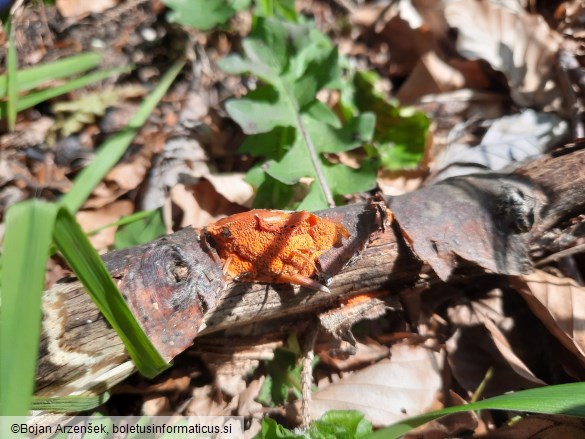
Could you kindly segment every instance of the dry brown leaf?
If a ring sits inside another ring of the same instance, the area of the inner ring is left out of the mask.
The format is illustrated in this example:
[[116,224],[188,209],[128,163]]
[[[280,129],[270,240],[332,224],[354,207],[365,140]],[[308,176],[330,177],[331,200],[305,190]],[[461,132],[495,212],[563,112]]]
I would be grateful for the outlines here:
[[255,413],[263,413],[263,406],[259,403],[255,401],[264,382],[265,377],[263,376],[248,383],[244,391],[239,395],[238,402],[238,415],[243,416],[248,416]]
[[[351,350],[352,355],[333,355],[331,346],[327,346],[327,350],[321,350],[318,344],[317,349],[319,352],[319,357],[322,362],[340,371],[353,370],[375,362],[387,357],[390,355],[390,349],[386,346],[379,343],[374,339],[367,337],[362,337]],[[336,351],[343,351],[343,345],[348,347],[349,343],[344,341],[336,341],[340,344],[340,348]]]
[[[215,384],[224,394],[232,396],[237,396],[246,390],[247,386],[246,382],[248,376],[259,364],[261,360],[271,360],[274,355],[274,349],[281,345],[282,341],[274,342],[260,342],[257,340],[251,341],[247,339],[233,340],[231,344],[225,344],[225,339],[215,338],[211,338],[202,344],[196,345],[201,351],[200,355],[207,367],[212,373],[215,378]],[[246,403],[242,399],[241,404]]]
[[15,130],[0,136],[0,149],[33,147],[43,143],[46,141],[48,131],[54,123],[54,119],[44,116],[34,120],[22,119],[18,122]]
[[[445,416],[423,425],[413,430],[405,436],[405,439],[444,439],[456,437],[464,437],[463,433],[467,431],[475,431],[479,425],[478,421],[478,417],[476,413],[472,411],[466,411]],[[466,405],[467,401],[452,391],[450,391],[449,396],[450,406],[457,406]],[[431,410],[438,410],[444,407],[442,403],[434,406]]]
[[[76,218],[84,231],[89,231],[119,220],[121,217],[126,216],[132,213],[134,207],[132,202],[127,200],[123,200],[115,202],[97,210],[87,210],[81,211],[76,214]],[[111,227],[101,231],[97,234],[89,237],[91,244],[100,252],[108,249],[114,242],[114,238],[117,227]]]
[[314,393],[311,408],[311,417],[318,420],[327,410],[360,410],[376,426],[386,425],[404,418],[424,413],[435,401],[442,385],[441,373],[443,365],[442,356],[422,346],[401,345],[393,345],[391,359],[382,361],[350,375],[327,387]]
[[585,420],[579,418],[557,415],[551,416],[535,414],[519,421],[508,427],[499,428],[484,435],[474,437],[485,439],[555,439],[559,438],[566,439],[580,439],[585,437]]
[[396,96],[402,103],[410,103],[425,95],[447,92],[459,89],[464,88],[466,84],[466,80],[463,74],[458,70],[443,60],[434,52],[428,52],[420,57],[412,72],[399,90]]
[[148,416],[161,416],[166,414],[169,412],[170,406],[169,398],[167,396],[151,395],[145,396],[145,400],[142,404],[142,414]]
[[[519,358],[515,357],[514,353],[509,349],[505,350],[506,356],[500,352],[488,330],[481,326],[465,328],[459,328],[446,344],[449,355],[449,362],[453,375],[459,384],[471,394],[475,392],[484,379],[489,368],[493,368],[493,378],[487,382],[484,394],[487,397],[498,395],[509,391],[537,387],[543,384],[528,369]],[[510,362],[514,364],[513,368]]]
[[[377,65],[388,63],[391,75],[406,76],[410,73],[423,53],[427,52],[432,45],[432,36],[426,29],[419,14],[409,1],[393,2],[388,5],[375,5],[365,4],[357,8],[350,16],[356,27],[361,26],[365,28],[361,39],[369,43],[364,55],[369,56],[372,64]],[[376,50],[372,50],[372,46],[381,46]]]
[[148,178],[141,204],[142,210],[153,210],[161,207],[170,190],[179,184],[186,186],[196,184],[200,178],[211,173],[207,164],[207,155],[197,140],[184,137],[176,137],[165,142],[163,152],[156,159]]
[[577,357],[581,364],[585,365],[585,287],[578,285],[574,280],[554,276],[543,271],[538,270],[533,273],[513,280],[512,284],[526,301],[532,311],[551,333],[564,346]]
[[171,189],[170,194],[171,201],[183,211],[179,226],[184,227],[190,226],[197,227],[202,227],[207,225],[215,220],[220,216],[229,215],[247,210],[240,205],[231,202],[217,192],[210,182],[205,179],[201,179],[198,184],[188,187],[179,183]]
[[239,173],[235,173],[231,174],[208,174],[203,177],[209,181],[217,192],[231,202],[246,207],[251,208],[254,195],[254,191],[252,186],[243,179],[245,174]]
[[444,16],[450,26],[458,31],[457,49],[461,55],[471,60],[484,59],[496,70],[502,72],[507,78],[512,98],[519,106],[534,106],[540,108],[553,103],[560,95],[559,87],[555,84],[556,78],[556,57],[562,40],[559,34],[551,30],[540,15],[530,15],[515,1],[503,1],[452,0],[445,3]]
[[230,402],[226,401],[223,395],[211,385],[207,385],[194,388],[192,394],[192,400],[185,410],[184,414],[187,416],[221,416],[230,415],[232,410]]
[[103,180],[92,193],[92,197],[83,205],[86,208],[98,209],[109,204],[128,192],[137,188],[144,180],[147,172],[151,165],[151,152],[144,148],[140,153],[133,156],[127,161],[120,163],[110,170]]
[[530,108],[522,112],[489,121],[489,127],[480,143],[472,147],[466,142],[453,142],[443,151],[433,157],[432,170],[434,182],[455,176],[481,172],[489,170],[499,170],[514,163],[520,162],[543,153],[567,137],[569,126],[567,122],[553,113],[537,112]]
[[68,18],[82,18],[92,13],[100,13],[117,5],[119,1],[117,0],[93,0],[89,1],[85,0],[56,0],[56,5],[57,9],[62,16]]
[[470,392],[474,392],[483,380],[488,369],[492,367],[494,371],[494,377],[486,384],[485,396],[501,394],[508,391],[539,386],[546,384],[533,374],[528,367],[513,350],[503,330],[510,330],[515,324],[514,319],[505,315],[503,298],[501,290],[493,290],[488,297],[453,307],[449,309],[449,320],[459,328],[446,344],[449,362],[452,368],[453,374],[462,387]]

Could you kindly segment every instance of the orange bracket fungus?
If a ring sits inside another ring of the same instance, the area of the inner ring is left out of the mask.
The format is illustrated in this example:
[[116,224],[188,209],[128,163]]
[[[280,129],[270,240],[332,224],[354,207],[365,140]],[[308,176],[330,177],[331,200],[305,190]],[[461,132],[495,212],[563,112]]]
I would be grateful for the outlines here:
[[246,282],[289,283],[303,286],[318,291],[329,292],[328,288],[310,277],[319,272],[316,259],[323,253],[331,248],[341,246],[343,238],[349,238],[350,234],[344,226],[332,220],[321,218],[307,211],[291,212],[258,209],[233,215],[215,222],[206,228],[207,236],[212,242],[224,264],[224,274],[228,274],[237,281]]

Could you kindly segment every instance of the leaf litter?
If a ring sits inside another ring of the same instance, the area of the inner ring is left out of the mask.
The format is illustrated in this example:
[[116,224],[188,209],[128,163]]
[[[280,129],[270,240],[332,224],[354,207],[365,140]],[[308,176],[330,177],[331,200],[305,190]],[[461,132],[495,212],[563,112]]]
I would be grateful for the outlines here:
[[[2,211],[13,202],[38,195],[53,200],[67,190],[80,162],[91,157],[101,137],[123,117],[119,96],[109,96],[107,90],[130,83],[150,88],[181,46],[190,55],[191,68],[165,98],[122,161],[110,172],[78,215],[87,232],[138,210],[161,212],[150,233],[115,226],[91,238],[98,249],[149,241],[162,230],[169,232],[188,225],[203,226],[223,216],[247,210],[256,203],[274,202],[270,207],[323,208],[326,197],[318,191],[318,174],[304,149],[307,142],[295,129],[304,127],[337,203],[378,186],[395,195],[435,180],[487,169],[502,169],[557,147],[565,138],[582,96],[566,87],[557,60],[560,49],[582,56],[583,32],[578,2],[558,2],[558,8],[525,9],[515,1],[388,2],[384,3],[298,1],[289,16],[311,15],[317,26],[296,22],[282,27],[261,16],[250,34],[252,10],[235,2],[199,27],[224,26],[205,33],[167,24],[163,5],[158,1],[102,2],[91,12],[85,2],[70,0],[40,9],[24,8],[16,32],[22,66],[103,46],[107,64],[137,64],[136,74],[66,97],[19,115],[15,132],[2,134],[0,201]],[[316,354],[322,360],[315,370],[319,389],[313,394],[313,416],[317,418],[328,409],[357,409],[376,427],[441,406],[469,402],[492,367],[495,372],[480,397],[518,389],[584,379],[583,286],[566,275],[583,271],[582,252],[563,257],[536,271],[524,274],[525,261],[498,261],[497,252],[478,254],[476,238],[448,250],[445,233],[436,233],[429,224],[418,229],[430,231],[440,254],[413,249],[449,283],[451,261],[461,256],[500,276],[480,278],[479,285],[460,284],[447,292],[436,286],[418,293],[422,306],[413,312],[416,320],[405,319],[409,310],[387,311],[382,317],[352,325],[355,342],[317,343]],[[165,373],[161,379],[178,385],[144,390],[139,380],[121,388],[106,411],[129,410],[129,394],[138,395],[138,413],[237,414],[248,416],[259,431],[259,419],[269,414],[294,424],[299,420],[285,414],[285,406],[264,407],[257,401],[269,372],[264,363],[295,325],[287,323],[266,340],[266,334],[229,334],[232,351],[213,357],[202,339],[194,364],[175,366],[184,374]],[[491,437],[534,437],[541,430],[560,437],[583,434],[583,423],[569,419],[528,417],[513,426],[482,413],[478,421],[431,436],[432,425],[418,437],[446,437],[457,434]],[[582,216],[554,232],[554,246],[529,250],[543,258],[576,245],[582,237]],[[73,160],[62,161],[65,141],[71,146]],[[397,343],[394,334],[409,334],[413,344]],[[288,403],[295,393],[287,386],[279,389]],[[47,142],[48,131],[56,132],[57,148]],[[95,24],[93,31],[79,25],[82,19]],[[233,74],[249,71],[253,76],[227,75],[218,65]],[[30,20],[40,25],[26,30],[23,24]],[[63,109],[73,117],[68,121],[58,114]],[[268,34],[273,46],[261,45]],[[388,93],[403,103],[388,101]],[[294,45],[284,50],[287,37]],[[258,110],[264,118],[249,117]]]

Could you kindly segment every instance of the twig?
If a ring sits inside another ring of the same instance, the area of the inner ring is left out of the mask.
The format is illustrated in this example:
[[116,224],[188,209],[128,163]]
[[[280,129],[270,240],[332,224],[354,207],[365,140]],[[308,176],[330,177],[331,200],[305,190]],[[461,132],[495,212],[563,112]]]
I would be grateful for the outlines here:
[[585,252],[585,244],[581,244],[573,247],[568,248],[558,252],[550,255],[546,258],[542,259],[534,264],[537,267],[541,267],[550,263],[550,262],[554,262],[566,257]]
[[316,322],[312,322],[308,327],[303,346],[302,368],[301,372],[302,386],[302,399],[301,428],[306,431],[309,427],[311,422],[310,407],[312,396],[313,368],[312,365],[314,357],[314,347],[319,330],[319,326]]

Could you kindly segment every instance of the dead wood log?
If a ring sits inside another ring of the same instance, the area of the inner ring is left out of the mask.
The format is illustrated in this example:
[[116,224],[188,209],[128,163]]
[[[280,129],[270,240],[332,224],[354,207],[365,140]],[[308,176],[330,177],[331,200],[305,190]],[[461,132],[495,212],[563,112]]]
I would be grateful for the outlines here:
[[[131,308],[163,356],[169,360],[190,346],[194,337],[222,330],[293,317],[297,319],[335,307],[357,294],[376,291],[391,298],[419,283],[447,281],[472,271],[511,274],[525,273],[531,270],[528,248],[556,223],[585,211],[585,143],[578,143],[553,154],[529,162],[509,173],[491,173],[453,178],[402,196],[386,199],[397,220],[389,228],[384,225],[384,207],[378,203],[357,204],[323,211],[319,215],[341,222],[351,234],[350,240],[322,255],[319,260],[323,275],[332,277],[331,294],[280,284],[270,285],[233,282],[223,278],[220,266],[205,243],[201,231],[188,228],[139,247],[108,253],[103,259]],[[101,393],[129,375],[134,369],[120,340],[104,320],[77,280],[66,278],[44,293],[43,328],[37,378],[36,395],[59,396],[75,393]]]

